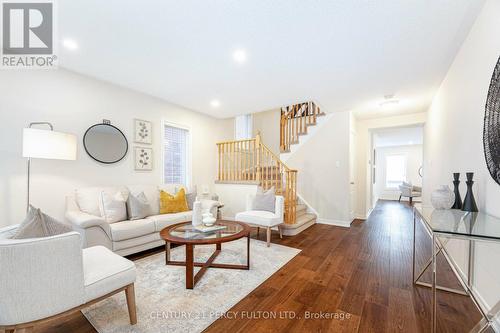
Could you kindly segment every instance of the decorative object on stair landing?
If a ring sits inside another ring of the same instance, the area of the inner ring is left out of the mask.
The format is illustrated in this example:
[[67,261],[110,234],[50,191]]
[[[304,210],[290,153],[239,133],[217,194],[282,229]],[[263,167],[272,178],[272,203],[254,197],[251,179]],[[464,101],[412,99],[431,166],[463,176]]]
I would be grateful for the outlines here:
[[152,123],[149,121],[138,119],[134,119],[134,140],[136,143],[147,144],[152,144]]
[[462,210],[465,211],[474,212],[478,212],[478,210],[474,197],[472,189],[473,183],[474,183],[473,178],[473,174],[472,172],[468,172],[467,174],[466,172],[467,182],[466,180],[467,187],[467,191],[463,204]]
[[453,181],[454,187],[455,201],[452,207],[450,208],[455,209],[461,209],[462,207],[462,203],[461,196],[459,190],[459,186],[460,182],[459,177],[460,177],[460,173],[453,173],[453,177],[454,179]]
[[431,200],[432,206],[436,209],[450,209],[452,206],[455,200],[455,196],[453,192],[451,190],[448,185],[440,185],[442,186],[438,189],[434,190],[431,195]]
[[500,57],[499,57],[491,79],[485,109],[483,133],[483,140],[484,152],[487,166],[491,176],[500,185]]
[[135,166],[135,170],[140,171],[149,171],[153,170],[153,149],[151,148],[139,147],[135,147],[135,155],[134,160]]

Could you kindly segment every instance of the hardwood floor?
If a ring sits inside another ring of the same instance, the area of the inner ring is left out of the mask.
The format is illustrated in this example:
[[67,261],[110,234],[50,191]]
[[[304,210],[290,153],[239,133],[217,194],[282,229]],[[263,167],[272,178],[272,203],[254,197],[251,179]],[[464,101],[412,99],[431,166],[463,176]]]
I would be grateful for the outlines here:
[[[295,237],[285,237],[281,240],[273,233],[273,242],[302,249],[301,253],[232,308],[235,318],[221,318],[207,328],[205,332],[430,332],[430,289],[412,286],[412,219],[411,208],[403,203],[381,200],[367,221],[356,220],[349,229],[317,224]],[[438,292],[438,332],[468,332],[481,317],[469,297]],[[96,332],[80,313],[54,325],[38,328],[36,332]],[[439,284],[457,287],[458,283],[443,258],[439,258],[441,270],[438,275]],[[416,235],[420,250],[417,262],[422,263],[430,253],[430,240],[421,228]],[[131,257],[136,259],[159,251],[155,250]],[[265,319],[274,313],[278,318]],[[320,317],[327,315],[336,316],[329,319]],[[264,240],[265,236],[262,232],[259,239]],[[423,276],[429,280],[429,273]],[[252,238],[257,238],[255,231]]]

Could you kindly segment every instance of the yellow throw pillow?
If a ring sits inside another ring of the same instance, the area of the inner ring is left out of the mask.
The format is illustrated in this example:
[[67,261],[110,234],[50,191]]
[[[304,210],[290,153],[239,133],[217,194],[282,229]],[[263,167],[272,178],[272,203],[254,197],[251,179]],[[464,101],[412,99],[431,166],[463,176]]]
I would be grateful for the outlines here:
[[160,214],[176,213],[181,212],[187,211],[189,210],[186,198],[185,190],[182,188],[175,196],[168,193],[162,190],[160,192]]

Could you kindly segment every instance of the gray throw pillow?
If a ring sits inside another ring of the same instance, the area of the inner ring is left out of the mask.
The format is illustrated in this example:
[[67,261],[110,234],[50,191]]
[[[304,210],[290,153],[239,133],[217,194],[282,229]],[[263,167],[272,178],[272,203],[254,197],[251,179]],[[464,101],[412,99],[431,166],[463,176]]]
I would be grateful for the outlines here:
[[28,212],[24,220],[20,224],[15,234],[10,239],[19,239],[32,238],[45,237],[48,232],[41,218],[39,209],[36,208],[30,205]]
[[47,230],[47,236],[53,236],[73,231],[72,227],[59,221],[56,219],[46,214],[41,211],[39,211],[39,213],[44,224]]
[[262,188],[260,187],[259,187],[255,196],[252,207],[253,210],[268,211],[274,213],[275,213],[275,200],[276,200],[274,187],[270,188],[269,190],[264,192]]
[[72,231],[70,227],[43,213],[38,209],[30,205],[30,208],[25,219],[18,228],[16,233],[10,239],[17,239],[36,238],[52,236]]
[[127,211],[129,220],[135,220],[142,219],[150,215],[151,215],[151,207],[143,191],[138,194],[134,195],[130,193],[127,200]]

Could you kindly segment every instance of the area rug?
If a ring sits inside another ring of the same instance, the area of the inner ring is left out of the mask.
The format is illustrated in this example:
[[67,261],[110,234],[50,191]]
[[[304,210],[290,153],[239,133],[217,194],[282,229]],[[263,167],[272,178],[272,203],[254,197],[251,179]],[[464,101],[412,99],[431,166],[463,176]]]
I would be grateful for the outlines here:
[[[120,293],[81,311],[99,333],[135,332],[139,333],[160,332],[201,332],[299,253],[299,249],[273,244],[268,248],[265,242],[251,239],[250,270],[242,270],[209,268],[193,290],[185,290],[185,267],[165,265],[165,257],[164,252],[135,261],[137,272],[135,287],[138,322],[134,327],[130,325],[124,293]],[[222,244],[222,251],[214,262],[241,264],[246,264],[246,238]],[[195,247],[195,261],[206,261],[215,249],[215,245]],[[175,247],[171,252],[172,260],[184,260],[185,247]],[[194,268],[196,273],[200,268]]]

